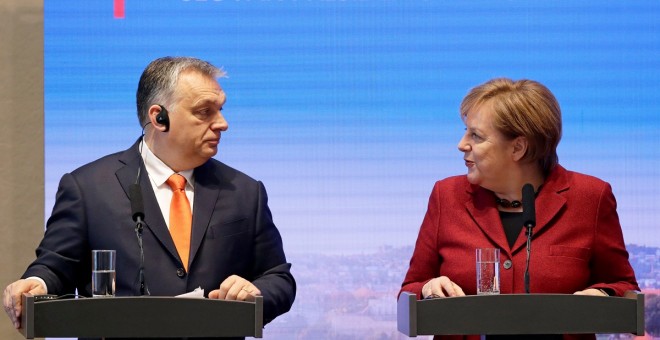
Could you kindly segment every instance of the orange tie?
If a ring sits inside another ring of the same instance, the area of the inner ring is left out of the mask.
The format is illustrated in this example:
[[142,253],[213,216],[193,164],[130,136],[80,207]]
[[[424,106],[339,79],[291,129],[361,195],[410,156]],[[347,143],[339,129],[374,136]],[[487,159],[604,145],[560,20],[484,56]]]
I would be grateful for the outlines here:
[[169,177],[166,182],[171,188],[173,192],[170,209],[170,232],[180,257],[183,263],[185,270],[188,271],[188,265],[190,248],[190,244],[192,221],[192,215],[189,201],[186,195],[185,190],[186,178],[176,173]]

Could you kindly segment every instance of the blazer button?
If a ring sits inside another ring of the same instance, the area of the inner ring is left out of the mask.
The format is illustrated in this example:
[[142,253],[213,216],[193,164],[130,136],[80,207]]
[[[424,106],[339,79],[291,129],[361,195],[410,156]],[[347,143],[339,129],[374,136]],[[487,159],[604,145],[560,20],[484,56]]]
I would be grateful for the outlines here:
[[512,262],[511,260],[508,260],[504,261],[503,265],[504,269],[510,269],[512,266]]
[[182,278],[183,277],[187,274],[186,273],[184,269],[182,268],[178,268],[177,271],[177,276]]

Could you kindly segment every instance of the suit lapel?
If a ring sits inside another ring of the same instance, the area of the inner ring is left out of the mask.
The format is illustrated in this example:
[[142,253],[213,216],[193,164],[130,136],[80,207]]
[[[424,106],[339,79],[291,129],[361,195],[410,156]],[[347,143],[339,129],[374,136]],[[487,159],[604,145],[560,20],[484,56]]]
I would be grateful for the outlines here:
[[204,238],[217,202],[220,190],[219,185],[220,181],[213,169],[212,161],[208,161],[194,171],[195,182],[195,186],[194,190],[195,194],[193,210],[193,219],[191,244],[190,263],[192,263],[197,253]]
[[[509,248],[498,211],[496,205],[494,195],[488,190],[470,185],[467,190],[472,199],[466,202],[466,208],[478,226],[484,233],[496,246],[505,251]],[[537,222],[536,226],[533,230],[533,237],[547,229],[550,223],[560,212],[566,203],[565,197],[560,193],[569,189],[568,173],[563,167],[557,165],[545,182],[538,196],[535,201],[535,208],[537,216]],[[511,249],[513,254],[524,248],[526,244],[526,237],[518,237],[514,245]],[[520,232],[525,234],[525,228]]]
[[472,200],[468,200],[465,204],[469,213],[480,229],[484,232],[485,236],[493,242],[496,247],[505,251],[509,248],[503,228],[500,216],[496,206],[494,195],[489,191],[482,188],[471,185],[468,188],[468,194],[472,196]]
[[[532,238],[534,238],[548,228],[550,223],[560,212],[566,203],[566,198],[560,194],[569,189],[568,172],[558,164],[546,180],[543,185],[535,201],[536,225],[533,229],[533,233]],[[526,244],[526,237],[519,237],[514,245],[513,250],[514,253],[524,248]]]
[[138,147],[140,141],[138,140],[131,148],[127,150],[120,156],[119,161],[126,165],[120,168],[115,174],[128,198],[129,196],[129,186],[135,183],[137,173],[139,168],[141,169],[140,182],[143,198],[146,227],[152,232],[155,237],[173,257],[179,258],[178,254],[157,201],[146,170],[143,165],[139,154]]

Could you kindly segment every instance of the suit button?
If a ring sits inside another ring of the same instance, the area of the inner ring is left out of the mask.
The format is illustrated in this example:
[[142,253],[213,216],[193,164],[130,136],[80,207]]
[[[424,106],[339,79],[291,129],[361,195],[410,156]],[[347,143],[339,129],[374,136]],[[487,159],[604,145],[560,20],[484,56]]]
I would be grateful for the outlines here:
[[186,273],[184,269],[182,268],[178,268],[177,271],[177,276],[182,278],[183,277],[187,274]]
[[504,269],[510,269],[512,266],[512,261],[510,260],[506,260],[503,264]]

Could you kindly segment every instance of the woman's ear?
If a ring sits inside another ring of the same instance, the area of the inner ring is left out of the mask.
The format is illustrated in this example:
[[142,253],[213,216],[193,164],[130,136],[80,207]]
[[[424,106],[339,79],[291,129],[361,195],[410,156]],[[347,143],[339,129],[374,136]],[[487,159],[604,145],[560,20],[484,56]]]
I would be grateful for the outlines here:
[[512,156],[514,161],[518,161],[522,159],[526,154],[528,149],[528,140],[523,136],[518,136],[512,141],[513,151]]

